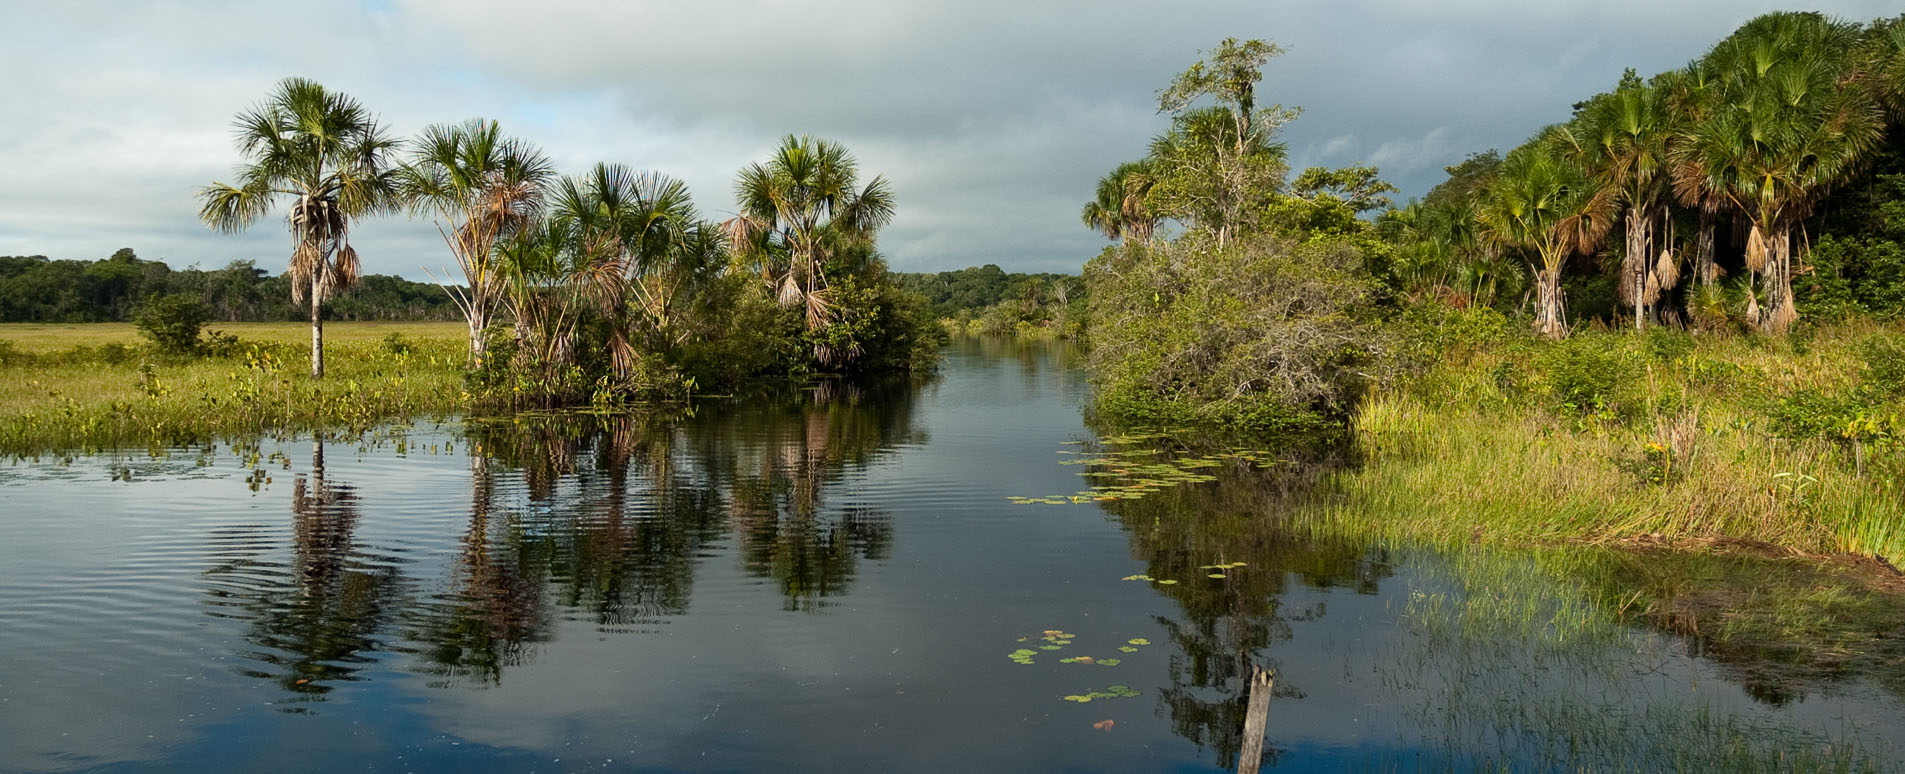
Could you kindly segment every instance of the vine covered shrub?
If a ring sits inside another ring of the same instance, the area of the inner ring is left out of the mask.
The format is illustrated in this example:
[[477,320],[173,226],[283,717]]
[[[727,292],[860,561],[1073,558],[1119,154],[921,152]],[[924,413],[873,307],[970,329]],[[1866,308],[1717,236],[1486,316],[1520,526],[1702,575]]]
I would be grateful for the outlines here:
[[1219,246],[1216,240],[1196,236],[1148,246],[1136,243],[1108,249],[1086,267],[1093,347],[1087,367],[1098,390],[1098,411],[1112,419],[1138,423],[1219,428],[1247,434],[1334,439],[1367,382],[1366,364],[1384,348],[1382,330],[1372,322],[1376,286],[1366,273],[1362,254],[1346,241],[1326,238],[1305,241],[1279,234],[1257,234]]

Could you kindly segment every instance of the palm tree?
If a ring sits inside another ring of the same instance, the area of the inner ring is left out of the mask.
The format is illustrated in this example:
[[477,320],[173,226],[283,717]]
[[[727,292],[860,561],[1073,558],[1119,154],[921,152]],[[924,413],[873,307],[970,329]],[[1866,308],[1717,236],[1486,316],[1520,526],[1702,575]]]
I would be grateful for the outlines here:
[[1663,239],[1658,250],[1654,226],[1667,218],[1669,140],[1673,129],[1665,91],[1642,83],[1630,68],[1614,92],[1598,96],[1589,102],[1576,121],[1560,130],[1570,137],[1569,149],[1577,162],[1609,193],[1612,204],[1626,208],[1622,220],[1625,237],[1620,296],[1633,307],[1636,330],[1644,326],[1647,310],[1678,281],[1678,263]]
[[1714,110],[1683,133],[1673,183],[1683,199],[1709,196],[1721,200],[1751,223],[1746,255],[1748,270],[1763,274],[1763,291],[1749,290],[1751,309],[1763,292],[1766,302],[1755,323],[1764,331],[1783,333],[1797,317],[1792,291],[1794,230],[1828,191],[1856,171],[1883,136],[1884,117],[1870,90],[1854,84],[1860,26],[1832,21],[1816,13],[1768,13],[1749,22],[1709,52],[1699,66],[1709,69],[1718,91]]
[[654,275],[670,270],[669,262],[681,255],[683,245],[698,239],[696,214],[687,188],[682,182],[657,173],[638,173],[622,165],[597,164],[587,175],[562,179],[555,187],[551,215],[564,224],[571,254],[573,280],[585,287],[609,322],[610,359],[619,378],[629,378],[639,357],[631,337],[627,314],[632,306],[644,312],[658,308]]
[[1533,250],[1537,262],[1531,265],[1537,290],[1537,329],[1553,339],[1566,335],[1565,310],[1559,279],[1567,258],[1600,242],[1609,226],[1610,197],[1579,167],[1569,160],[1568,137],[1557,127],[1551,127],[1506,156],[1499,173],[1478,204],[1477,218],[1487,239],[1504,248]]
[[312,331],[312,377],[324,375],[321,304],[357,280],[361,259],[347,239],[351,220],[392,210],[397,202],[395,175],[389,158],[398,146],[356,100],[306,79],[286,78],[262,104],[236,116],[236,145],[245,162],[236,169],[237,184],[215,182],[199,191],[201,220],[218,231],[235,234],[248,228],[281,198],[290,200],[288,219],[295,245],[287,273],[295,303],[309,302]]
[[540,212],[545,188],[554,175],[549,159],[523,140],[502,136],[498,122],[476,118],[459,125],[434,125],[426,128],[413,145],[412,161],[401,168],[401,198],[415,212],[429,212],[451,222],[450,231],[438,228],[465,276],[466,287],[443,286],[467,318],[470,361],[479,362],[485,351],[484,332],[504,292],[493,255],[498,242],[531,224]]
[[[836,259],[863,253],[872,246],[876,231],[892,220],[895,199],[884,176],[876,176],[862,188],[857,187],[857,165],[852,155],[838,142],[788,134],[767,164],[755,163],[743,169],[735,185],[740,212],[727,223],[731,244],[742,259],[757,264],[783,305],[804,307],[807,330],[817,333],[834,323],[838,314],[829,291],[827,273]],[[823,343],[815,343],[814,355],[825,366],[848,360],[850,353],[837,351]]]
[[1123,163],[1098,181],[1095,199],[1084,206],[1080,216],[1086,226],[1102,233],[1109,239],[1119,240],[1133,238],[1140,242],[1149,242],[1159,219],[1146,204],[1146,197],[1154,181],[1147,163],[1143,161]]

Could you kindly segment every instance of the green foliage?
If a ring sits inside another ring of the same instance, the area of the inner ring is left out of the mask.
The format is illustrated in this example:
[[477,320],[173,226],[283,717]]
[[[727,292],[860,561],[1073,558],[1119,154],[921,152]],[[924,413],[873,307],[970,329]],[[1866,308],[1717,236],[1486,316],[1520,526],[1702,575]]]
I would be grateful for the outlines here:
[[1881,394],[1896,397],[1905,393],[1905,338],[1897,336],[1878,335],[1869,337],[1860,344],[1859,353],[1864,365],[1863,381],[1867,388]]
[[1550,396],[1558,407],[1571,412],[1590,415],[1608,412],[1617,414],[1630,407],[1634,376],[1638,369],[1614,334],[1572,337],[1545,349],[1538,358]]
[[[186,293],[203,301],[212,312],[211,320],[231,322],[308,321],[308,310],[291,303],[289,281],[282,275],[270,275],[249,261],[237,261],[221,269],[173,268],[162,262],[140,259],[129,249],[121,249],[111,258],[95,261],[51,260],[43,256],[0,256],[0,322],[72,323],[77,322],[129,322],[137,309],[158,297]],[[440,287],[387,275],[368,275],[326,307],[326,319],[410,321],[458,319],[460,313]]]
[[162,352],[170,354],[189,354],[198,351],[200,329],[210,317],[210,310],[196,298],[185,294],[174,294],[150,301],[135,314],[135,327]]
[[1259,234],[1218,247],[1213,240],[1189,238],[1148,247],[1132,245],[1108,249],[1087,266],[1086,278],[1091,287],[1092,350],[1089,363],[1101,413],[1120,420],[1156,424],[1203,426],[1250,434],[1329,437],[1366,382],[1361,370],[1383,343],[1370,319],[1375,287],[1362,270],[1363,257],[1342,239],[1302,242],[1288,236]]

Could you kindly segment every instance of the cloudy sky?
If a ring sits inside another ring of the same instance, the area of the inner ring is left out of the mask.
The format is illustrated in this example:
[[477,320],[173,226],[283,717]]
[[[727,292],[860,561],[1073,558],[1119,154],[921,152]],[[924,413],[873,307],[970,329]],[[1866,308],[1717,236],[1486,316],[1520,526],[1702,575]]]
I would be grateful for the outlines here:
[[[843,140],[869,171],[890,177],[901,206],[880,243],[895,269],[926,272],[990,263],[1021,271],[1073,271],[1103,243],[1079,224],[1077,212],[1100,174],[1138,155],[1168,121],[1155,113],[1155,92],[1224,36],[1270,39],[1290,49],[1267,65],[1258,101],[1303,107],[1303,117],[1285,131],[1295,166],[1373,163],[1408,196],[1421,194],[1469,152],[1512,146],[1544,124],[1564,119],[1572,102],[1610,87],[1626,66],[1649,74],[1684,64],[1746,19],[1781,6],[1761,0],[1600,0],[1593,2],[1190,0],[1175,3],[1092,0],[846,1],[371,0],[332,2],[0,2],[0,253],[98,259],[125,245],[179,267],[252,259],[276,272],[289,252],[289,237],[275,216],[237,238],[213,234],[196,221],[195,190],[231,173],[231,117],[295,74],[357,97],[403,137],[431,124],[484,116],[541,145],[566,173],[608,160],[683,178],[708,218],[732,213],[732,176],[790,132]],[[450,261],[431,223],[395,217],[369,223],[354,234],[369,271],[421,278]],[[1823,0],[1813,8],[1860,21],[1898,12],[1894,0]]]

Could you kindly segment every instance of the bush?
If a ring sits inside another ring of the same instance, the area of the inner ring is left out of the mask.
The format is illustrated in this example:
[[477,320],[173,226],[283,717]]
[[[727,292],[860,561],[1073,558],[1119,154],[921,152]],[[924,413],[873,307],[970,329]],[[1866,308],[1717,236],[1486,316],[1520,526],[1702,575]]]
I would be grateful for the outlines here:
[[1553,398],[1561,408],[1579,413],[1620,412],[1626,408],[1625,393],[1633,381],[1634,365],[1622,350],[1616,334],[1580,335],[1553,343],[1537,359]]
[[1155,246],[1132,244],[1108,249],[1085,268],[1091,306],[1089,372],[1098,390],[1098,411],[1111,420],[1203,426],[1250,434],[1286,436],[1339,427],[1367,382],[1367,362],[1387,348],[1380,328],[1372,323],[1375,288],[1356,246],[1334,238],[1302,239],[1265,233],[1236,239],[1220,249],[1212,240],[1194,236]]
[[1891,336],[1874,336],[1861,343],[1860,354],[1865,366],[1864,383],[1871,389],[1882,394],[1895,396],[1905,393],[1905,342]]
[[149,302],[136,312],[134,322],[139,331],[161,351],[170,354],[191,354],[198,352],[200,328],[211,318],[211,311],[195,297],[187,294],[172,294]]

